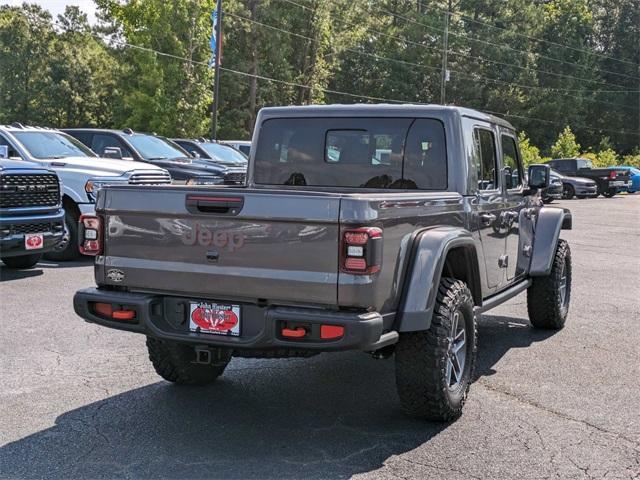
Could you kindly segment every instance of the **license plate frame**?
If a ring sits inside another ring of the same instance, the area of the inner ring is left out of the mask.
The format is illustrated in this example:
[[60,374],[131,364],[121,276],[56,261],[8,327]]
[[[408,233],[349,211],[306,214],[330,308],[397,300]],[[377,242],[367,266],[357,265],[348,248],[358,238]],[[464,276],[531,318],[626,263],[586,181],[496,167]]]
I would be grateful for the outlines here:
[[44,246],[44,233],[31,233],[29,234],[25,234],[24,240],[24,244],[25,250],[41,250]]
[[239,304],[222,303],[218,302],[193,300],[189,302],[189,332],[196,333],[235,337],[239,337],[241,333],[242,310]]

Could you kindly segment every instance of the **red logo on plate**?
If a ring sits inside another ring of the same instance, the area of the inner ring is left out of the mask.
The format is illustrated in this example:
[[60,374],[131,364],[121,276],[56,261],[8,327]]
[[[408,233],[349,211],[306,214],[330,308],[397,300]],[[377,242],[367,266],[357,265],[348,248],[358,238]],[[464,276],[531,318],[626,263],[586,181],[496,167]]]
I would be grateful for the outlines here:
[[41,248],[43,243],[43,237],[41,236],[35,235],[37,236],[31,236],[26,239],[26,244],[28,248],[32,249]]
[[196,325],[205,330],[211,330],[223,332],[233,329],[238,323],[238,317],[232,310],[220,309],[215,309],[204,307],[198,307],[192,312],[191,316],[192,320]]

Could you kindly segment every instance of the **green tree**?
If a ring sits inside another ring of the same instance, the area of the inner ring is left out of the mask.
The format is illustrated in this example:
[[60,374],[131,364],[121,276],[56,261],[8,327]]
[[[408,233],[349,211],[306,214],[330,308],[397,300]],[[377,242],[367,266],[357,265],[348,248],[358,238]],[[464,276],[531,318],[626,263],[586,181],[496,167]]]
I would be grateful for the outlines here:
[[554,158],[568,158],[578,156],[580,153],[580,146],[577,142],[574,134],[569,126],[566,126],[564,130],[559,135],[556,141],[551,148],[551,156]]
[[[114,123],[136,129],[153,131],[162,134],[174,136],[199,136],[207,133],[210,122],[208,112],[212,98],[211,91],[212,75],[207,65],[210,56],[207,39],[211,30],[209,15],[213,7],[213,2],[205,0],[147,0],[122,3],[114,0],[96,0],[102,17],[112,20],[114,28],[121,36],[114,41],[121,63],[127,67],[120,76],[119,87],[123,92],[121,101],[114,112]],[[150,50],[162,52],[167,55],[159,55]]]
[[521,131],[518,136],[519,144],[523,162],[524,167],[527,167],[532,164],[538,164],[542,163],[542,159],[539,148],[532,144],[524,131]]
[[51,21],[51,15],[37,5],[25,5],[21,7],[0,6],[0,122],[7,123],[17,121],[25,123],[48,123],[48,106],[42,94],[52,82],[50,68],[50,57],[53,51],[53,42],[55,35]]

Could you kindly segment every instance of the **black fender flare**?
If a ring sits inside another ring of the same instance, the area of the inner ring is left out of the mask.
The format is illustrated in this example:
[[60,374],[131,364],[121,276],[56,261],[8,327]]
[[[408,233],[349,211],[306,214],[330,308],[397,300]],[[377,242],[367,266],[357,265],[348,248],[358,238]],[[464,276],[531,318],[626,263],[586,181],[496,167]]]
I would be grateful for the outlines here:
[[529,272],[529,276],[546,276],[550,274],[553,260],[560,235],[562,229],[572,229],[572,219],[571,212],[567,209],[551,207],[542,207],[538,212],[535,227],[533,249]]
[[469,231],[463,228],[442,226],[425,230],[419,233],[414,240],[409,264],[406,272],[396,326],[399,331],[416,331],[427,330],[430,325],[440,282],[448,252],[454,248],[463,247],[470,249],[473,253],[472,257],[475,264],[472,269],[473,285],[468,285],[474,294],[474,300],[477,304],[481,303],[480,266],[478,260],[479,245],[477,241]]

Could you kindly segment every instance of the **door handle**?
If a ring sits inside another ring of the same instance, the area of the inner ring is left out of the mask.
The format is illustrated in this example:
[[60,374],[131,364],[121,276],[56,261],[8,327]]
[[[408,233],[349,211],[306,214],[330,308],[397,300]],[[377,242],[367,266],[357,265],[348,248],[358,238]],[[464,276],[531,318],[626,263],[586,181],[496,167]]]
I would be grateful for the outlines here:
[[481,224],[485,226],[488,226],[494,223],[497,217],[493,214],[488,213],[490,214],[485,213],[480,215]]

